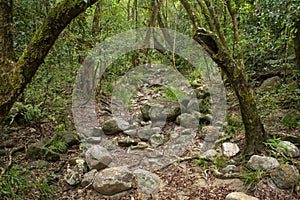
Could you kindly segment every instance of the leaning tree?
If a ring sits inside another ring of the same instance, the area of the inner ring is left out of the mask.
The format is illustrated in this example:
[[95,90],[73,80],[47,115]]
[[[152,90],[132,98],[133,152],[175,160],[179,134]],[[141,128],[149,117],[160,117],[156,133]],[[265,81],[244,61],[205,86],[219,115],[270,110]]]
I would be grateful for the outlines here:
[[[23,92],[26,86],[31,80],[39,67],[43,62],[49,51],[60,34],[64,29],[73,19],[92,5],[98,1],[96,0],[65,0],[59,1],[50,9],[41,26],[35,33],[31,40],[19,58],[15,60],[13,46],[13,37],[14,33],[13,28],[13,0],[5,1],[7,0],[0,0],[0,122],[2,122],[8,114],[13,104]],[[17,60],[17,63],[12,61]]]
[[[262,125],[260,116],[257,109],[255,97],[253,89],[250,87],[243,60],[243,52],[240,45],[240,41],[238,29],[238,23],[236,14],[236,10],[230,0],[226,0],[225,4],[219,1],[212,2],[208,0],[198,0],[192,6],[190,1],[184,0],[180,0],[193,24],[195,31],[194,39],[208,52],[211,57],[217,64],[223,73],[226,75],[229,82],[234,90],[239,102],[242,119],[245,127],[246,147],[244,151],[245,154],[252,154],[258,151],[261,151],[263,147],[263,142],[268,138]],[[226,15],[230,16],[232,26],[231,30],[235,43],[235,52],[231,49],[224,32],[225,28],[220,19],[221,18],[221,14],[217,12],[218,8],[216,8],[221,5],[225,6],[226,10],[223,10],[222,15]]]

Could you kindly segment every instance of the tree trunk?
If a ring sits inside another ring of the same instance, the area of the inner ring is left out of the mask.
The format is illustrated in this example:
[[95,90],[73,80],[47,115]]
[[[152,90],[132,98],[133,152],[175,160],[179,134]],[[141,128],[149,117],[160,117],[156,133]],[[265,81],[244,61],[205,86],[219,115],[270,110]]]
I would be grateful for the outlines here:
[[[41,27],[37,31],[24,51],[18,62],[14,64],[12,62],[7,72],[3,72],[4,69],[8,69],[6,64],[2,62],[0,66],[1,71],[0,78],[0,123],[4,120],[13,104],[23,92],[26,86],[31,80],[35,74],[39,66],[43,63],[44,59],[61,32],[71,21],[74,18],[84,11],[98,0],[91,0],[87,1],[81,0],[76,1],[68,0],[63,0],[50,9],[48,15],[45,19]],[[4,37],[5,31],[9,33],[10,27],[5,25],[0,27],[0,39]],[[5,10],[1,7],[9,4],[4,1],[0,1],[1,6],[0,10],[0,20],[4,19]],[[5,62],[10,54],[6,54],[4,60]],[[4,24],[0,22],[1,25]]]
[[[240,110],[245,129],[246,144],[246,148],[244,150],[244,155],[250,155],[257,152],[261,151],[263,146],[263,142],[267,139],[267,135],[265,132],[258,113],[254,92],[248,83],[248,78],[245,72],[245,68],[242,61],[238,62],[234,60],[228,48],[225,40],[222,34],[221,27],[214,25],[219,24],[217,16],[212,11],[210,15],[208,10],[213,10],[207,1],[205,5],[201,0],[198,0],[199,4],[203,12],[206,13],[206,19],[210,22],[215,22],[210,24],[210,28],[214,30],[209,31],[203,28],[199,27],[195,27],[197,30],[194,39],[209,53],[211,57],[219,66],[223,73],[225,73],[235,92],[239,100]],[[195,15],[193,9],[186,0],[181,0],[192,21],[194,21],[194,26],[200,23],[195,23]],[[210,31],[217,31],[213,32]]]
[[298,88],[300,88],[300,73],[299,75],[300,71],[300,20],[298,20],[295,24],[296,32],[294,40],[294,45],[296,61],[296,64],[298,72],[297,80],[298,84]]

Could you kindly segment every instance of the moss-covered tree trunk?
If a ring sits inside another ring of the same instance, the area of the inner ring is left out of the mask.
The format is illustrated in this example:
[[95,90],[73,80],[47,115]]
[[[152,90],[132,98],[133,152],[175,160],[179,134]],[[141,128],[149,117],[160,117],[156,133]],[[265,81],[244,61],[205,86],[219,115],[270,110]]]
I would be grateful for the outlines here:
[[298,73],[298,78],[297,76],[298,82],[298,88],[300,88],[300,20],[298,20],[295,24],[296,33],[295,35],[294,42],[294,46],[295,52],[296,62]]
[[[227,45],[226,40],[216,14],[215,14],[213,5],[208,0],[198,0],[200,8],[205,17],[209,30],[202,27],[200,19],[195,10],[189,3],[187,0],[181,0],[182,5],[184,6],[194,25],[195,29],[197,29],[194,39],[209,53],[212,59],[216,62],[223,72],[227,76],[229,81],[232,86],[239,101],[241,115],[245,127],[246,147],[243,153],[249,155],[262,150],[263,142],[267,139],[267,135],[264,130],[256,105],[255,95],[248,83],[248,79],[243,62],[242,56],[239,57],[240,60],[236,61],[233,57],[233,53],[229,49]],[[233,34],[238,34],[236,28]],[[239,56],[243,53],[239,52],[238,51]],[[232,9],[230,13],[234,13]]]
[[74,18],[84,11],[98,0],[62,0],[49,10],[49,12],[42,25],[36,32],[20,58],[16,63],[12,62],[10,56],[13,55],[12,48],[12,39],[5,40],[12,35],[12,1],[6,1],[0,0],[0,43],[1,41],[0,54],[0,123],[4,120],[13,104],[24,90],[27,84],[30,83],[38,68],[43,62],[46,56],[59,35],[63,30],[71,21]]

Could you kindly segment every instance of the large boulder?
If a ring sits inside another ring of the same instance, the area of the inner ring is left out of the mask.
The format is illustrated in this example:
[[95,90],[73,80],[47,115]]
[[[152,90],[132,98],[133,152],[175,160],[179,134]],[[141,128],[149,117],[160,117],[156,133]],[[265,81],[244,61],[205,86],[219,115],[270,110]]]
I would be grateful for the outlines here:
[[277,151],[286,155],[286,156],[294,158],[299,157],[300,153],[300,152],[297,146],[292,143],[288,141],[283,141],[279,142],[279,148],[278,146]]
[[280,84],[281,80],[280,78],[281,77],[275,76],[270,78],[265,80],[262,84],[259,89],[262,91],[268,91],[276,89]]
[[97,173],[94,180],[93,187],[96,191],[104,195],[113,195],[127,190],[131,188],[133,184],[134,179],[134,175],[125,167],[114,167],[110,168],[107,168]]
[[270,174],[272,180],[278,188],[283,189],[290,189],[294,187],[299,181],[299,177],[300,178],[298,169],[294,166],[286,164],[281,166],[280,167],[273,170],[272,171]]
[[247,163],[250,168],[254,170],[259,170],[259,169],[268,171],[276,168],[280,166],[279,162],[275,158],[271,157],[261,156],[257,155],[253,155]]
[[107,149],[99,145],[93,145],[92,147],[87,150],[85,154],[86,162],[90,169],[102,169],[106,168],[110,164],[112,160],[112,156],[110,154]]

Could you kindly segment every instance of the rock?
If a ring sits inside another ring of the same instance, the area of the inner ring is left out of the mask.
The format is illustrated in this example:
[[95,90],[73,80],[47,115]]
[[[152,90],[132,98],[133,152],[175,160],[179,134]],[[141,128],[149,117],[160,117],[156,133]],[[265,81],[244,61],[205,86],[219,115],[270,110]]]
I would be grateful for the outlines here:
[[161,145],[165,142],[165,138],[164,135],[158,133],[153,135],[152,135],[149,140],[151,145],[154,147],[160,146]]
[[204,153],[200,155],[200,158],[207,159],[207,160],[211,160],[218,155],[217,151],[213,149],[210,149],[204,152]]
[[230,165],[226,166],[226,167],[222,169],[222,173],[227,174],[235,173],[239,172],[239,169],[234,165]]
[[189,114],[190,113],[195,112],[193,111],[199,112],[199,100],[196,98],[194,98],[190,100],[187,106],[187,110]]
[[137,177],[137,182],[142,192],[147,194],[151,194],[159,192],[161,181],[160,177],[155,174],[145,170],[141,169],[138,169],[134,171],[134,173]]
[[197,118],[196,117],[192,115],[187,113],[182,113],[184,114],[179,115],[176,120],[176,123],[181,125],[182,127],[189,128],[197,128],[199,126],[199,122]]
[[284,153],[284,155],[294,158],[299,157],[300,153],[300,152],[297,146],[296,146],[292,143],[288,141],[283,141],[279,142],[279,148],[278,146],[277,151],[280,153]]
[[202,133],[205,137],[204,138],[205,141],[210,142],[214,142],[219,138],[220,132],[218,127],[212,126],[204,126],[201,130],[201,135]]
[[101,128],[95,127],[94,128],[84,129],[83,129],[79,131],[79,135],[84,138],[89,137],[97,137],[102,136],[103,132]]
[[128,129],[130,125],[129,124],[128,122],[123,120],[124,119],[116,118],[112,118],[108,120],[103,122],[102,129],[106,135],[107,134],[110,135],[119,133]]
[[73,186],[79,184],[81,182],[83,173],[84,171],[84,163],[79,163],[72,169],[68,168],[66,173],[64,177],[64,179],[69,185]]
[[89,144],[100,144],[102,138],[100,137],[89,137],[85,139],[85,142]]
[[145,104],[141,107],[141,111],[143,120],[147,121],[150,120],[149,109],[150,111],[151,105],[147,103]]
[[153,121],[175,121],[176,117],[180,114],[180,106],[178,102],[172,102],[168,101],[167,103],[163,104],[150,104],[148,103],[143,105],[143,106],[141,109],[143,120],[147,121],[151,119]]
[[283,189],[288,189],[292,188],[298,183],[300,178],[298,169],[294,166],[286,164],[285,164],[281,166],[280,167],[273,170],[272,171],[270,175],[272,180],[278,188]]
[[224,156],[228,157],[232,157],[239,153],[240,150],[237,144],[228,142],[226,142],[222,144],[222,148]]
[[97,173],[97,170],[95,169],[92,170],[84,174],[82,179],[81,184],[82,187],[86,187],[90,185],[91,186],[96,173]]
[[124,133],[125,134],[131,137],[135,137],[137,134],[137,130],[135,129],[131,129],[129,130],[125,130]]
[[259,200],[258,198],[251,196],[248,195],[244,193],[240,192],[233,192],[229,194],[228,194],[225,199],[226,200]]
[[161,132],[161,129],[158,127],[151,128],[147,127],[143,127],[145,128],[141,128],[140,131],[139,129],[137,134],[140,139],[144,141],[148,141],[152,135],[157,134]]
[[94,180],[93,184],[93,188],[98,192],[104,195],[113,195],[127,190],[131,188],[133,184],[134,179],[134,175],[126,168],[124,167],[114,167],[110,168],[107,168],[97,173]]
[[281,80],[280,77],[276,76],[272,77],[268,79],[265,80],[259,88],[262,91],[268,91],[276,89],[280,84]]
[[244,184],[242,180],[238,178],[233,178],[225,179],[215,178],[212,184],[213,187],[224,187],[226,186],[231,189],[238,192],[247,192],[247,188]]
[[122,147],[126,147],[135,146],[139,143],[138,142],[131,138],[127,137],[125,138],[119,139],[118,141],[118,145]]
[[46,145],[48,145],[52,142],[51,141],[50,139],[45,139],[41,141],[30,145],[29,145],[27,150],[26,155],[27,158],[35,160],[40,159],[48,161],[55,161],[53,162],[60,160],[63,156],[62,154],[55,152],[47,148]]
[[85,154],[86,162],[90,169],[98,169],[100,170],[105,168],[111,163],[112,159],[112,158],[110,154],[107,149],[99,145],[95,145],[93,146],[87,150]]
[[212,115],[210,114],[205,114],[198,112],[194,112],[196,111],[192,112],[192,115],[196,117],[199,121],[200,125],[201,124],[209,125],[210,123],[213,119]]
[[254,170],[260,170],[258,169],[265,170],[271,170],[280,166],[278,160],[272,157],[261,156],[257,155],[253,155],[248,162],[248,166]]
[[64,141],[65,141],[68,146],[78,145],[80,143],[79,136],[76,132],[72,131],[67,131],[63,132],[60,132],[56,135],[62,138],[63,140]]

